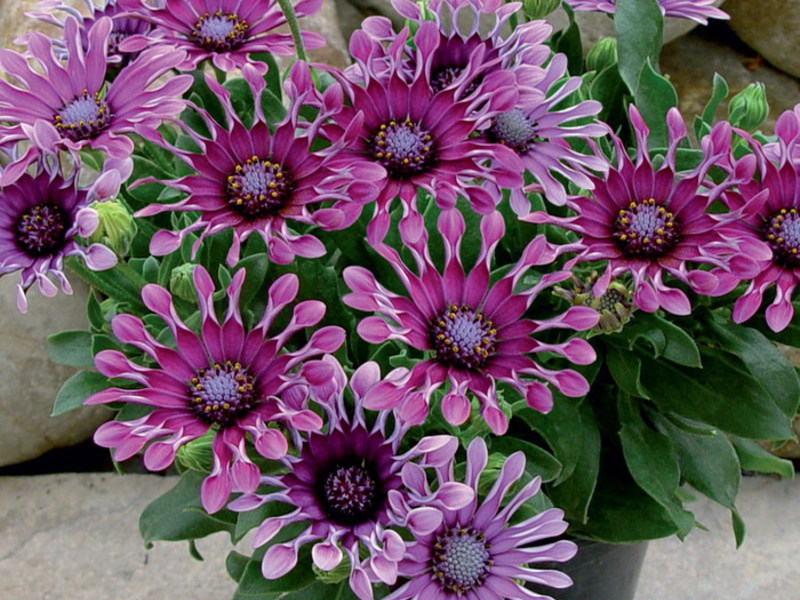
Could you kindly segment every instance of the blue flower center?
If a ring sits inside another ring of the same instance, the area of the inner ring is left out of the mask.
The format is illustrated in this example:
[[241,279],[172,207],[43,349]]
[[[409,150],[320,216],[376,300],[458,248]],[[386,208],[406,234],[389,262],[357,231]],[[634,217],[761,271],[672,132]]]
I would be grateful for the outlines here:
[[319,482],[319,497],[327,515],[332,521],[345,526],[351,526],[366,522],[374,519],[386,496],[374,466],[366,459],[361,461],[349,460],[334,464],[324,473]]
[[491,320],[468,306],[452,305],[431,322],[431,344],[438,362],[468,370],[475,370],[483,367],[495,351],[496,336],[497,332]]
[[247,413],[258,401],[258,395],[254,387],[255,379],[239,362],[226,361],[224,364],[216,363],[208,369],[201,369],[189,383],[189,407],[200,419],[208,423],[226,427]]
[[496,116],[487,132],[487,137],[492,141],[506,145],[519,153],[523,153],[529,149],[532,143],[536,142],[536,132],[537,124],[533,122],[519,109],[514,109]]
[[654,260],[666,254],[676,246],[681,240],[679,224],[666,206],[657,202],[652,198],[637,202],[632,200],[626,208],[620,209],[612,227],[612,238],[619,249],[627,258],[638,258]]
[[241,164],[236,165],[234,171],[227,179],[227,201],[232,210],[248,220],[253,220],[277,214],[285,205],[291,197],[294,186],[291,176],[281,165],[270,160],[254,156]]
[[48,203],[41,203],[23,212],[18,219],[15,228],[15,236],[18,247],[30,257],[37,258],[51,256],[63,248],[65,241],[65,235],[68,228],[69,219],[65,211],[59,206]]
[[474,529],[455,527],[438,536],[432,548],[431,565],[434,577],[439,583],[443,590],[455,593],[459,597],[476,588],[481,586],[489,574],[489,569],[493,564],[485,536],[481,533]]
[[432,135],[418,124],[407,119],[403,121],[392,120],[381,125],[368,141],[368,149],[374,159],[386,169],[390,178],[397,180],[406,180],[418,174],[426,172],[434,166],[435,160],[435,150]]
[[112,115],[108,105],[100,96],[99,92],[92,95],[87,90],[83,90],[82,94],[65,105],[53,118],[55,126],[62,135],[73,141],[85,140],[94,138],[111,125]]
[[229,52],[240,46],[247,38],[249,26],[247,21],[239,18],[237,14],[218,11],[212,14],[206,13],[198,19],[191,32],[190,36],[195,42],[206,50],[212,52]]
[[773,252],[773,260],[779,265],[791,267],[800,266],[800,257],[798,253],[800,249],[800,216],[796,208],[787,208],[777,212],[764,222],[763,229],[766,240]]

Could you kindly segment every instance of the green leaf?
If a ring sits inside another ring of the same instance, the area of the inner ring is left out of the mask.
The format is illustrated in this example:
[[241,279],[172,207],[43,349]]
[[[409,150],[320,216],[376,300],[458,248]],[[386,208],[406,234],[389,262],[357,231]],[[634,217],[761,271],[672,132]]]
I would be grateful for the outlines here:
[[618,401],[618,408],[622,425],[619,433],[625,461],[635,482],[665,509],[677,527],[679,537],[683,538],[693,528],[695,520],[693,514],[683,509],[681,503],[676,494],[680,481],[680,470],[673,453],[673,444],[668,437],[650,428],[642,419],[638,403],[623,394]]
[[743,469],[762,473],[773,473],[787,479],[793,479],[795,474],[793,465],[791,461],[777,457],[769,452],[754,441],[732,436],[731,440],[740,462]]
[[599,120],[610,124],[614,128],[625,120],[624,106],[622,100],[627,89],[619,74],[617,65],[613,65],[604,69],[594,77],[589,89],[590,97],[602,104],[602,110],[598,116]]
[[726,99],[729,93],[729,88],[725,78],[718,73],[715,73],[713,80],[712,94],[701,115],[699,122],[696,122],[695,131],[698,140],[710,131],[717,109],[722,101]]
[[593,411],[587,402],[582,402],[578,408],[578,421],[573,426],[570,442],[580,446],[580,454],[570,477],[559,484],[551,486],[548,491],[548,495],[555,505],[563,509],[568,516],[569,520],[582,523],[587,522],[589,507],[595,492],[600,468],[600,459],[601,445],[600,432]]
[[68,379],[61,387],[56,398],[51,416],[55,417],[75,409],[79,408],[88,397],[113,385],[113,382],[99,373],[91,371],[80,371]]
[[800,380],[794,367],[784,354],[765,336],[757,330],[730,322],[718,323],[708,319],[711,331],[719,341],[722,349],[737,356],[745,365],[750,374],[764,387],[786,416],[791,418],[797,413],[800,400]]
[[259,253],[247,257],[238,263],[238,268],[242,268],[246,269],[246,278],[242,289],[240,301],[241,306],[249,306],[263,285],[267,275],[269,260],[265,253]]
[[793,434],[789,421],[761,386],[741,367],[728,359],[722,352],[705,347],[702,352],[704,369],[680,367],[665,361],[656,361],[642,354],[642,372],[641,381],[649,396],[663,411],[671,411],[688,418],[715,426],[735,435],[756,439],[780,440],[790,438]]
[[212,516],[207,514],[202,507],[200,499],[200,488],[206,474],[190,470],[183,474],[176,486],[149,504],[140,515],[139,530],[146,544],[155,541],[170,541],[198,539],[219,531],[225,531],[232,535],[235,527],[236,514],[228,510],[222,510]]
[[226,558],[226,569],[229,575],[233,580],[238,582],[243,575],[248,563],[250,562],[250,558],[235,551],[231,551]]
[[564,3],[563,7],[569,18],[569,26],[564,30],[560,31],[553,35],[552,42],[554,51],[566,55],[568,62],[568,71],[572,74],[577,74],[582,72],[583,68],[583,51],[580,30],[574,16],[574,11]]
[[102,330],[106,323],[102,308],[95,292],[90,292],[88,296],[87,305],[87,316],[92,329],[98,331]]
[[641,340],[651,347],[654,357],[663,357],[678,364],[690,367],[700,367],[702,363],[698,347],[693,338],[681,328],[673,323],[655,314],[638,314],[635,320],[624,328],[617,338],[627,339],[632,350],[636,342]]
[[[234,598],[268,598],[290,592],[306,589],[317,581],[312,569],[307,566],[311,563],[309,546],[305,546],[299,551],[298,565],[281,578],[274,580],[265,579],[261,570],[261,560],[250,560],[241,576]],[[325,586],[330,590],[331,586]]]
[[532,443],[510,436],[491,438],[491,450],[507,456],[517,451],[522,451],[526,458],[526,472],[531,478],[540,476],[544,482],[553,481],[559,474],[561,470],[561,463],[549,453]]
[[654,413],[653,417],[661,431],[671,439],[678,461],[683,479],[698,491],[726,508],[735,510],[735,502],[741,478],[741,469],[738,457],[731,443],[725,435],[718,432],[714,435],[694,435],[683,430],[667,419]]
[[619,68],[620,75],[630,91],[635,97],[639,87],[640,78],[646,63],[657,64],[662,44],[664,20],[657,0],[617,0],[614,18],[614,25],[617,41]]
[[640,383],[641,361],[635,353],[628,349],[621,348],[608,344],[606,348],[605,356],[606,364],[610,373],[619,387],[626,393],[636,397],[646,397],[646,393],[642,388]]
[[671,536],[677,532],[677,527],[664,508],[630,479],[629,475],[612,471],[603,475],[599,480],[589,511],[589,518],[586,524],[578,527],[576,531],[597,540],[612,543],[630,543]]
[[670,108],[677,106],[678,98],[675,88],[667,78],[659,74],[653,67],[654,62],[648,59],[640,75],[638,87],[634,96],[636,105],[650,130],[649,143],[651,147],[660,147],[668,142],[666,116]]
[[47,340],[49,357],[55,363],[76,367],[94,367],[94,357],[91,350],[92,342],[92,334],[87,331],[74,330],[76,331],[64,331],[48,336]]

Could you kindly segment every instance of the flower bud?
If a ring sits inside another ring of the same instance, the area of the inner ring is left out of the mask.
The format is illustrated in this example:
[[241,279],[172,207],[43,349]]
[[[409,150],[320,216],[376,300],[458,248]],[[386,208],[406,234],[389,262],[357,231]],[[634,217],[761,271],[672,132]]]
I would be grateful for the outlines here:
[[211,471],[213,464],[213,458],[212,445],[215,434],[212,429],[204,435],[181,446],[176,453],[176,459],[185,467],[191,470],[207,473]]
[[175,296],[184,300],[193,301],[196,299],[196,292],[193,279],[193,271],[197,265],[190,263],[185,263],[173,269],[170,275],[169,288],[170,292]]
[[732,125],[751,132],[756,130],[766,119],[769,113],[769,108],[764,83],[757,82],[749,85],[737,94],[730,100],[728,108],[729,114],[729,120]]
[[586,67],[588,71],[594,71],[598,73],[611,66],[616,65],[618,61],[617,48],[617,42],[615,38],[602,38],[591,48],[586,57]]
[[620,331],[631,320],[634,309],[633,293],[623,282],[616,280],[611,280],[603,296],[595,297],[592,292],[592,287],[598,278],[598,274],[594,271],[584,282],[574,276],[569,280],[573,287],[569,290],[559,287],[554,287],[554,293],[576,306],[589,306],[600,313],[600,319],[597,325],[591,330],[592,334],[602,334]]
[[523,13],[531,20],[543,19],[557,9],[561,4],[561,0],[523,0]]
[[93,233],[89,236],[88,241],[92,243],[99,243],[107,247],[119,256],[126,256],[129,252],[131,243],[137,231],[137,227],[134,218],[125,206],[117,200],[110,200],[102,202],[95,202],[90,207],[98,213],[99,224]]

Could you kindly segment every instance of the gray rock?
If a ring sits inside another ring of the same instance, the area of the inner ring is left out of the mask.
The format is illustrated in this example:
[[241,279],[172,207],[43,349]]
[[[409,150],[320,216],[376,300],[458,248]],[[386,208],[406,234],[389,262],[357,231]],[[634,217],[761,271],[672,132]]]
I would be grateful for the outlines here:
[[725,7],[731,17],[730,25],[739,37],[752,48],[759,52],[765,59],[780,69],[796,77],[800,77],[800,55],[797,50],[800,42],[800,4],[795,0],[729,0]]
[[[771,112],[762,130],[772,132],[776,118],[785,110],[792,108],[800,99],[800,82],[767,64],[754,69],[748,56],[732,45],[730,41],[712,38],[706,30],[699,28],[688,35],[664,47],[661,57],[662,72],[668,76],[677,89],[680,102],[679,108],[689,124],[693,124],[694,116],[701,113],[710,96],[714,73],[719,73],[725,77],[731,89],[731,96],[754,82],[763,82],[766,87]],[[717,115],[719,119],[726,116],[726,104],[722,104]]]
[[795,576],[797,554],[800,548],[797,538],[797,524],[800,520],[800,480],[776,480],[764,477],[750,477],[743,480],[737,504],[747,526],[747,536],[742,547],[736,550],[729,511],[705,499],[686,507],[695,513],[697,520],[707,527],[710,531],[693,530],[683,543],[675,537],[650,542],[636,596],[636,600],[714,600],[793,599],[798,597]]
[[22,462],[36,457],[53,448],[71,445],[89,438],[100,423],[108,419],[111,413],[104,407],[86,407],[54,418],[50,417],[55,397],[61,385],[74,373],[75,369],[53,363],[48,358],[46,337],[61,330],[87,329],[85,310],[87,289],[73,274],[71,278],[75,292],[72,296],[61,294],[54,298],[44,298],[35,290],[29,291],[29,312],[24,315],[18,312],[15,306],[17,275],[12,274],[0,279],[0,371],[3,375],[0,383],[0,466]]
[[148,503],[175,485],[177,478],[150,475],[63,474],[32,477],[0,477],[0,578],[0,598],[7,600],[103,600],[118,598],[129,600],[229,600],[236,586],[225,571],[225,557],[231,549],[229,536],[216,534],[198,542],[198,548],[205,561],[199,562],[191,558],[184,543],[156,543],[152,549],[146,550],[138,531],[138,516]]

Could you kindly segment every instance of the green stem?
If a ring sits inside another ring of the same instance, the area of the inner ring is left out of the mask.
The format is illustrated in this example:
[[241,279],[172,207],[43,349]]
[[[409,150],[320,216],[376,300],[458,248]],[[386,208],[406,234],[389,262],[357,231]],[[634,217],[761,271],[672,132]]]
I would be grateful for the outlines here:
[[66,262],[68,267],[90,286],[117,301],[128,303],[135,312],[146,313],[147,310],[141,299],[141,289],[147,283],[125,263],[118,264],[115,268],[100,272],[93,271],[87,267],[83,261],[74,257],[69,257]]
[[296,49],[296,53],[299,60],[307,62],[307,59],[304,48],[300,31],[299,23],[292,4],[290,0],[278,0],[280,6],[287,20],[294,42]]

